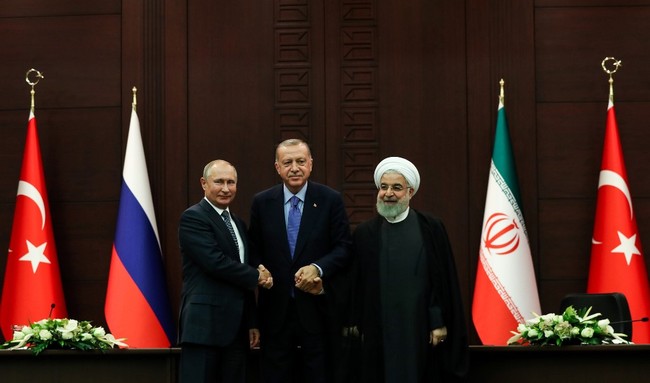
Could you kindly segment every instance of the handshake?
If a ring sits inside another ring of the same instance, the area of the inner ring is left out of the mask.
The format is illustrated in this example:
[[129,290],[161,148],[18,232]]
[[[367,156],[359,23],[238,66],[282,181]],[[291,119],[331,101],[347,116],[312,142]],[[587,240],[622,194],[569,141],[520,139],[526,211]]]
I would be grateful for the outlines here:
[[269,289],[273,286],[273,279],[269,270],[268,270],[261,264],[260,264],[257,269],[259,273],[258,281],[258,285],[264,288]]

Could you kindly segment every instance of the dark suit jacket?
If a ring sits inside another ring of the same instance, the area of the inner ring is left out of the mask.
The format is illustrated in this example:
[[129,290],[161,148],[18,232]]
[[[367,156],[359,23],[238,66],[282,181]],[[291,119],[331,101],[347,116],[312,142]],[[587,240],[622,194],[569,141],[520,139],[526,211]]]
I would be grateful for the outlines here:
[[300,226],[293,260],[290,254],[285,224],[283,186],[280,184],[257,194],[252,203],[249,233],[251,248],[251,265],[255,267],[261,262],[273,275],[274,286],[270,289],[259,290],[260,323],[262,331],[275,332],[284,321],[292,289],[302,328],[311,332],[321,332],[327,319],[326,300],[334,298],[334,291],[330,289],[327,294],[318,296],[302,292],[294,287],[294,275],[300,267],[316,262],[322,268],[324,275],[323,279],[326,283],[336,276],[348,263],[351,240],[348,220],[342,199],[339,193],[329,187],[310,181],[307,187]]
[[[179,342],[213,346],[225,346],[233,341],[242,323],[249,328],[256,328],[255,317],[254,291],[258,280],[258,271],[245,263],[241,263],[236,245],[218,212],[203,198],[199,203],[188,208],[181,216],[179,228],[179,240],[183,265],[183,284],[179,325]],[[232,220],[236,225],[245,247],[245,261],[248,256],[248,244],[245,224],[231,213]]]

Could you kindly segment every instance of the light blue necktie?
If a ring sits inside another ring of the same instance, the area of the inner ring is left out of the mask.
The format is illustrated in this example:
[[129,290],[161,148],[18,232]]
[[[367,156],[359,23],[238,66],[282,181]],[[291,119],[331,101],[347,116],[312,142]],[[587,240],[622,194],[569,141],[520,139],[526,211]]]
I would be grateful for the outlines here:
[[299,206],[300,199],[294,195],[290,200],[290,206],[288,214],[287,231],[288,241],[290,249],[291,257],[293,258],[298,233],[300,225],[301,218],[301,214]]

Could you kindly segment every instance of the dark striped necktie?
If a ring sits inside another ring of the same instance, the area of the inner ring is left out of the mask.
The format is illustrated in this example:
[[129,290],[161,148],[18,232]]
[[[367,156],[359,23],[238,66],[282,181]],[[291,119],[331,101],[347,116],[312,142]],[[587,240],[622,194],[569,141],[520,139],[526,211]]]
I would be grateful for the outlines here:
[[231,221],[228,211],[224,210],[221,215],[223,219],[225,224],[227,227],[229,231],[238,250],[239,250],[237,238],[233,227]]

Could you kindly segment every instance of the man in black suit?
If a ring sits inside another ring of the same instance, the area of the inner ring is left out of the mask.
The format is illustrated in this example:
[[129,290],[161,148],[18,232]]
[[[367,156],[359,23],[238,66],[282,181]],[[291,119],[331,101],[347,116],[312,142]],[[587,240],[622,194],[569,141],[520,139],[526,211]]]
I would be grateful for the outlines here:
[[[249,234],[252,252],[253,265],[263,263],[274,276],[274,288],[270,290],[261,290],[259,296],[260,330],[264,339],[261,344],[262,356],[262,377],[265,382],[290,383],[301,377],[301,381],[325,382],[332,371],[331,358],[326,355],[330,345],[328,341],[337,330],[326,327],[332,318],[330,309],[338,304],[337,290],[332,284],[348,263],[351,239],[348,221],[341,194],[326,186],[308,180],[312,169],[313,161],[309,147],[303,140],[291,139],[279,144],[276,149],[275,168],[284,182],[255,195],[252,205]],[[324,284],[324,290],[313,293],[313,288]],[[298,356],[301,362],[300,366],[293,364]],[[292,232],[298,237],[292,239]],[[299,345],[299,355],[295,354]]]
[[179,342],[182,348],[179,369],[180,383],[223,382],[246,382],[246,355],[248,347],[255,347],[259,344],[260,335],[255,319],[254,291],[258,285],[269,288],[274,284],[269,272],[261,265],[256,269],[248,265],[249,249],[245,224],[230,213],[228,206],[235,197],[237,189],[237,171],[231,164],[222,160],[215,160],[206,165],[200,180],[204,193],[204,199],[187,209],[181,216],[179,228],[179,240],[183,266],[183,285],[179,326]]

